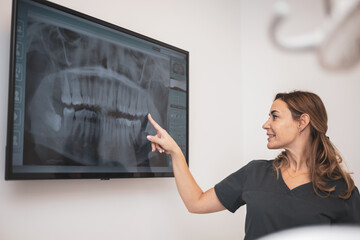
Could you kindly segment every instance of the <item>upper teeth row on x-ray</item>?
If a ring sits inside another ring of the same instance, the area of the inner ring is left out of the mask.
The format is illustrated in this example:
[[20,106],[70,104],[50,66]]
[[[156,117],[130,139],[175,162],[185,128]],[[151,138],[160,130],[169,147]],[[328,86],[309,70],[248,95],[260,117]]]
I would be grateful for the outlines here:
[[127,113],[133,116],[145,116],[148,112],[148,106],[147,101],[148,97],[148,93],[137,85],[130,81],[124,76],[117,74],[117,80],[105,79],[101,81],[92,77],[97,75],[101,76],[106,74],[101,74],[102,71],[107,71],[102,68],[97,67],[89,69],[75,69],[75,71],[67,72],[63,72],[60,77],[61,87],[61,101],[68,105],[80,105],[97,106],[103,110],[115,112],[118,111],[123,113]]

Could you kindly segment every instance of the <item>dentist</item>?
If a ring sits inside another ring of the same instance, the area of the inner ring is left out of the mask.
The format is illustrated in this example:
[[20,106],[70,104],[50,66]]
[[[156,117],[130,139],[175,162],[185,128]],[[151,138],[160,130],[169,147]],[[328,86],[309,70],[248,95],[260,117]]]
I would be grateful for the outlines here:
[[152,151],[164,152],[171,155],[176,184],[180,195],[189,212],[196,213],[211,213],[227,209],[231,212],[235,212],[239,207],[246,205],[247,209],[245,228],[245,239],[255,239],[271,233],[296,227],[312,225],[353,224],[360,225],[360,194],[350,175],[342,167],[342,158],[335,147],[326,135],[327,129],[327,115],[325,107],[320,98],[314,93],[299,91],[277,94],[269,112],[269,118],[262,127],[266,131],[268,138],[267,148],[272,149],[284,149],[274,160],[254,160],[230,175],[210,189],[204,192],[200,188],[191,174],[186,163],[183,153],[171,136],[148,115],[148,119],[157,131],[156,135],[147,137],[152,146]]

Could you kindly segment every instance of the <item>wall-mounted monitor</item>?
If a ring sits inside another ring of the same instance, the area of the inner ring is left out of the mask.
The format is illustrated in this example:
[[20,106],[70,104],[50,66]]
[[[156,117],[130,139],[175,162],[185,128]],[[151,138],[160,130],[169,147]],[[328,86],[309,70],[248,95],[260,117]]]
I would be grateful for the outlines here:
[[188,156],[188,112],[189,52],[123,28],[50,2],[37,0],[13,0],[10,58],[8,125],[5,176],[6,180],[96,178],[103,179],[129,177],[173,177],[171,158],[167,155],[151,151],[151,145],[145,137],[149,134],[154,134],[155,130],[147,120],[148,113],[175,138],[186,156]]

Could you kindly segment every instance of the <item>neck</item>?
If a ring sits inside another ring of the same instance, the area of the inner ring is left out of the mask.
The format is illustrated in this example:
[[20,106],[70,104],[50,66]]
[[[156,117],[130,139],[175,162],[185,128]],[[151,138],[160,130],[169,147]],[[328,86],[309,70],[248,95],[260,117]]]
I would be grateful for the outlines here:
[[309,167],[307,165],[307,159],[309,159],[311,150],[311,144],[310,129],[311,128],[307,127],[301,132],[300,132],[298,136],[293,143],[284,148],[287,156],[288,162],[288,166],[286,167],[294,172],[307,172],[309,171]]
[[286,150],[286,153],[288,161],[289,166],[287,167],[290,169],[294,172],[307,172],[309,168],[308,167],[306,161],[308,157],[308,154],[305,154],[305,152],[297,152],[289,150]]
[[307,172],[309,171],[309,167],[307,165],[307,160],[310,156],[311,143],[308,142],[310,141],[303,141],[303,144],[298,144],[296,148],[289,148],[285,149],[286,154],[289,162],[287,163],[289,164],[288,168],[292,170],[294,172]]

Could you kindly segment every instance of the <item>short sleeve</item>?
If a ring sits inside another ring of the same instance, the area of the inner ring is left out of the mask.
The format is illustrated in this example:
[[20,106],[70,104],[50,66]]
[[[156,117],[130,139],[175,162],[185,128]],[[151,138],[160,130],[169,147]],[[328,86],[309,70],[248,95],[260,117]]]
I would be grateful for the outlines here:
[[355,224],[360,225],[360,197],[359,190],[355,187],[350,198],[348,199],[347,204],[348,202],[347,206],[348,212],[347,210],[346,222]]
[[233,213],[240,207],[245,204],[244,200],[242,199],[242,195],[246,181],[247,176],[249,169],[253,162],[252,161],[237,171],[233,173],[227,177],[217,184],[216,184],[214,188],[217,196],[219,200],[226,209]]

